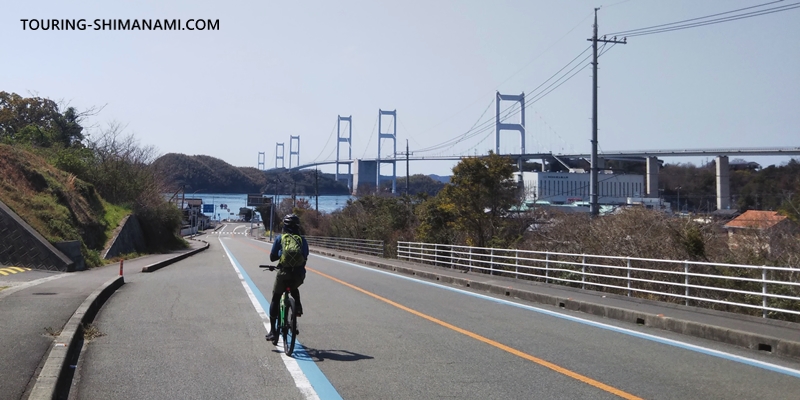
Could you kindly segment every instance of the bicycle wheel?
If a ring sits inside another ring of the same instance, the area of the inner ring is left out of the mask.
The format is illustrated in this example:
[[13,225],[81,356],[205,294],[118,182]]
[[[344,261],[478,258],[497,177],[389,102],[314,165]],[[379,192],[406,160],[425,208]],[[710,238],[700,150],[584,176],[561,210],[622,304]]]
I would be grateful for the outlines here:
[[284,347],[284,351],[287,356],[291,356],[295,347],[296,337],[296,324],[297,324],[294,299],[287,296],[287,302],[285,310],[285,314],[284,325],[282,331],[282,336]]

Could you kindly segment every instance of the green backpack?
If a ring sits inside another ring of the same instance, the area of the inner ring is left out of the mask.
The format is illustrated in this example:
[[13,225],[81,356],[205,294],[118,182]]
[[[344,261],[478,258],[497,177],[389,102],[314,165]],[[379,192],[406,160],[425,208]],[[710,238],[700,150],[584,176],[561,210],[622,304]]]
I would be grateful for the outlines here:
[[302,238],[300,235],[284,233],[281,237],[282,252],[279,260],[279,264],[292,270],[304,266],[306,261],[302,251]]

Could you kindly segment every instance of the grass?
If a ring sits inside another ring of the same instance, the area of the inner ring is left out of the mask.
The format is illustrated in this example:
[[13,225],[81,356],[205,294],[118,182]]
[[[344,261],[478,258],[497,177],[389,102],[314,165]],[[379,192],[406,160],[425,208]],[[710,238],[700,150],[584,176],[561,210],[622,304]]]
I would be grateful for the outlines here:
[[95,267],[104,264],[99,255],[108,239],[124,216],[130,213],[128,209],[105,202],[97,193],[91,185],[78,179],[74,175],[55,168],[44,159],[19,147],[0,144],[0,199],[24,220],[51,243],[73,240],[81,241],[81,248],[87,267]]
[[0,291],[1,291],[10,287],[11,286],[0,286]]
[[125,216],[129,215],[131,212],[131,210],[125,207],[120,206],[109,203],[104,200],[101,200],[105,211],[105,214],[103,218],[106,226],[106,237],[110,238],[114,231]]
[[89,341],[99,337],[105,336],[105,334],[99,331],[96,326],[95,326],[91,324],[85,324],[84,323],[83,328],[84,339]]
[[51,327],[47,327],[45,328],[44,329],[48,336],[56,337],[59,336],[61,332],[61,328],[57,330]]

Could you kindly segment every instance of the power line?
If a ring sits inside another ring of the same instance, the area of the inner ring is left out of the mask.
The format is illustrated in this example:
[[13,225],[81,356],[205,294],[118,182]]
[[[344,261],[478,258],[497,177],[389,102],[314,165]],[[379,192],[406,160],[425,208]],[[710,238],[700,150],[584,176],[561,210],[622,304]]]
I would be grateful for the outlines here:
[[[452,146],[462,141],[478,135],[493,127],[495,122],[493,117],[481,123],[476,124],[457,139],[451,139],[445,142],[417,151],[422,152],[437,150],[445,147]],[[560,74],[588,51],[592,46],[588,46],[583,51],[538,86],[531,91],[534,97],[538,96],[535,92],[541,88]],[[542,90],[547,90],[562,79],[567,74],[582,64],[578,64],[556,80],[550,85]],[[504,121],[513,116],[519,113],[522,109],[518,109],[507,113],[500,121]],[[501,111],[501,115],[511,109],[514,105],[512,104]],[[580,62],[585,62],[589,56]],[[491,106],[491,102],[487,108]],[[485,115],[486,110],[483,111]]]
[[[500,83],[493,91],[497,91],[499,87],[521,72],[534,62],[540,58],[559,43],[577,28],[582,25],[584,21],[593,14],[590,13],[585,17],[571,29],[543,51],[528,62],[526,64]],[[484,97],[482,96],[465,107],[425,131],[424,133],[429,132],[458,115],[473,105],[479,102]]]
[[736,10],[699,17],[681,21],[630,30],[611,33],[603,36],[619,36],[632,37],[648,35],[693,28],[760,16],[800,8],[800,2],[754,11],[719,18],[707,19],[711,17],[733,13],[748,9],[762,7],[766,5],[773,4],[784,0],[781,0]]

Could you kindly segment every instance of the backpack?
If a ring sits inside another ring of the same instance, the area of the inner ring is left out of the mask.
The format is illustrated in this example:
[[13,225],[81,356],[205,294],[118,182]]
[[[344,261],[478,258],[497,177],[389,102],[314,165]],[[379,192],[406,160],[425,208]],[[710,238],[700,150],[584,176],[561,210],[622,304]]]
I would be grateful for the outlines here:
[[302,267],[306,261],[302,251],[302,239],[301,235],[284,233],[281,237],[282,252],[279,260],[279,264],[292,270]]

